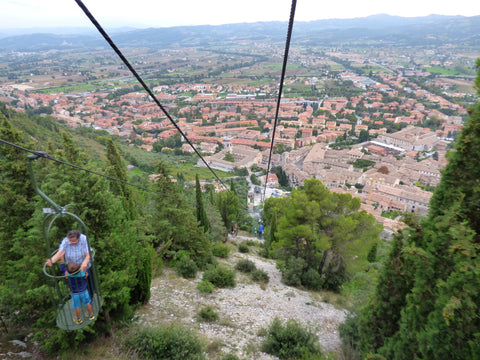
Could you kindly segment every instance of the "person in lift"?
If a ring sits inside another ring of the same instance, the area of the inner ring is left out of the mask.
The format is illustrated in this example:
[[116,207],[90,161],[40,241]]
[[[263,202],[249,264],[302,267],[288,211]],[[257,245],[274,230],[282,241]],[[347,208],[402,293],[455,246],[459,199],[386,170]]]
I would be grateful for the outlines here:
[[81,271],[81,265],[71,262],[66,265],[62,262],[60,265],[61,270],[66,276],[71,293],[72,301],[72,307],[75,312],[74,322],[80,325],[83,321],[81,317],[81,308],[82,304],[85,306],[88,312],[88,316],[89,320],[94,320],[95,318],[92,307],[91,300],[87,286],[87,279],[88,273]]

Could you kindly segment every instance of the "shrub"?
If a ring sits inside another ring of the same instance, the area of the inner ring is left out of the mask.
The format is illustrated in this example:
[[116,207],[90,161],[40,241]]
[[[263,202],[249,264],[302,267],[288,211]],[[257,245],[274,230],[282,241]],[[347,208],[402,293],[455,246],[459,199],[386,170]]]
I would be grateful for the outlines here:
[[261,269],[255,269],[252,273],[252,277],[253,281],[258,282],[267,283],[269,280],[269,276],[267,272]]
[[352,359],[356,358],[360,359],[361,358],[358,352],[358,346],[360,338],[358,327],[358,316],[349,312],[344,322],[339,326],[339,333],[342,343],[343,352],[350,355]]
[[228,354],[224,356],[223,356],[221,360],[239,360],[239,358],[234,354]]
[[197,317],[198,321],[209,322],[213,322],[217,321],[219,317],[218,313],[215,312],[211,306],[206,306],[201,309],[200,310]]
[[243,243],[241,243],[240,245],[239,243],[238,249],[240,253],[247,253],[249,252],[249,248],[247,244]]
[[181,327],[173,325],[158,328],[146,327],[134,332],[134,335],[127,340],[127,345],[137,351],[143,358],[150,359],[192,360],[204,360],[205,358],[202,345],[194,333]]
[[203,281],[208,281],[217,287],[221,288],[226,287],[235,287],[235,271],[228,268],[222,265],[217,265],[215,266],[211,266],[204,272],[203,277]]
[[318,271],[312,268],[309,268],[302,276],[302,284],[309,289],[318,290],[322,289],[324,281],[323,280],[321,276],[318,272]]
[[338,291],[340,287],[347,279],[346,266],[344,261],[342,257],[338,256],[333,256],[331,260],[328,263],[323,272],[322,277],[324,281],[323,287],[330,290],[334,291]]
[[301,258],[290,257],[286,262],[285,267],[282,271],[282,279],[285,284],[291,286],[297,286],[302,285],[302,277],[305,269],[307,265],[305,261]]
[[193,260],[188,257],[182,257],[176,264],[176,270],[178,274],[185,278],[190,279],[191,279],[195,278],[198,268],[196,264]]
[[228,258],[230,250],[230,249],[227,244],[217,243],[212,248],[212,254],[217,257],[224,258]]
[[241,259],[243,260],[239,260],[235,266],[235,269],[242,272],[246,273],[250,273],[254,271],[256,268],[255,264],[250,260],[246,259]]
[[323,358],[320,346],[318,342],[318,337],[313,333],[306,329],[304,329],[300,323],[294,320],[288,320],[284,326],[278,318],[275,318],[270,325],[267,331],[267,334],[262,346],[263,351],[272,355],[276,356],[281,359],[321,359]]
[[371,263],[375,262],[377,257],[377,251],[378,247],[377,243],[375,243],[370,250],[367,256],[367,260]]
[[211,282],[207,281],[201,281],[197,286],[197,288],[201,293],[208,294],[212,293],[215,287]]

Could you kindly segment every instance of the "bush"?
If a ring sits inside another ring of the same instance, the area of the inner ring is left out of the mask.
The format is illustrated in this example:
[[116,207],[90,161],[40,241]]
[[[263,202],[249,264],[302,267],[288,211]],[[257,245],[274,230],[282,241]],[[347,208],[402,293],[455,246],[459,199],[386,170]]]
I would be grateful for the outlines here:
[[235,266],[235,269],[241,272],[245,273],[249,273],[253,272],[256,268],[255,264],[250,260],[246,259],[241,259],[243,260],[239,260]]
[[302,276],[302,284],[306,287],[313,290],[321,290],[323,286],[324,281],[318,271],[312,268],[309,268]]
[[213,322],[217,321],[219,317],[218,313],[215,312],[211,306],[206,306],[201,309],[200,310],[197,317],[198,321],[209,322]]
[[370,250],[367,256],[367,260],[371,263],[375,262],[377,258],[377,252],[378,247],[377,243],[375,243]]
[[300,258],[291,257],[286,261],[285,267],[282,271],[282,279],[285,284],[291,286],[297,286],[302,285],[302,277],[307,265],[304,259]]
[[198,268],[196,264],[193,260],[188,257],[182,257],[176,264],[176,270],[178,274],[185,278],[190,279],[191,279],[195,278]]
[[226,245],[221,243],[216,243],[212,248],[212,254],[217,257],[224,258],[228,258],[230,252],[230,248]]
[[313,333],[303,328],[301,324],[294,320],[288,320],[284,326],[278,318],[275,318],[272,322],[267,331],[266,337],[262,345],[262,350],[281,359],[325,359],[322,355],[321,348],[318,342],[318,337]]
[[239,360],[239,358],[234,354],[228,354],[224,356],[223,356],[221,360]]
[[324,282],[323,288],[334,291],[338,291],[340,287],[347,279],[346,266],[344,261],[342,257],[338,256],[333,256],[325,268],[322,275]]
[[208,294],[212,293],[215,287],[211,282],[207,281],[201,281],[197,286],[197,288],[201,293]]
[[235,271],[228,268],[222,265],[217,265],[215,266],[211,266],[204,272],[203,276],[203,280],[211,283],[215,286],[220,288],[227,287],[235,287],[236,283],[235,282]]
[[240,253],[247,253],[249,252],[249,248],[247,244],[243,243],[241,243],[240,245],[239,243],[238,249]]
[[253,281],[258,282],[267,283],[269,280],[269,276],[267,272],[261,269],[255,269],[252,273],[252,277]]
[[350,354],[350,358],[354,359],[358,358],[359,360],[361,357],[358,353],[358,346],[360,338],[358,327],[358,316],[349,312],[344,322],[339,326],[339,333],[342,343],[343,353]]
[[192,360],[204,360],[205,358],[202,345],[194,333],[179,326],[171,325],[158,328],[146,327],[134,332],[134,335],[127,340],[127,345],[139,353],[143,358],[150,359]]

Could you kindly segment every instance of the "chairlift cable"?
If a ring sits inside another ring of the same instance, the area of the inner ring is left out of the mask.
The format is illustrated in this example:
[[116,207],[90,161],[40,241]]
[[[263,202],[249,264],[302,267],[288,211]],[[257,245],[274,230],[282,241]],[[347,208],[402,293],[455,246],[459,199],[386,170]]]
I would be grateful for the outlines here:
[[275,115],[273,131],[268,162],[264,188],[263,201],[265,200],[267,184],[268,184],[268,177],[270,169],[272,155],[274,143],[277,124],[281,98],[283,89],[283,84],[285,76],[286,69],[292,32],[296,5],[296,0],[292,0],[290,16],[287,34],[284,56],[281,77],[279,86],[279,90],[277,103]]
[[120,58],[130,71],[135,77],[153,100],[162,111],[165,115],[187,142],[203,162],[216,178],[224,187],[227,190],[229,190],[225,184],[218,176],[191,142],[171,116],[159,101],[150,89],[137,72],[105,31],[98,22],[81,0],[75,0],[78,5],[89,19]]
[[37,156],[65,165],[94,174],[100,176],[104,177],[110,180],[120,182],[124,184],[138,188],[145,191],[154,193],[160,195],[165,195],[160,193],[159,193],[144,187],[127,182],[123,180],[112,177],[108,175],[104,174],[76,165],[53,158],[52,156],[45,152],[41,151],[32,150],[7,141],[0,138],[0,142],[17,148],[24,151],[29,152]]

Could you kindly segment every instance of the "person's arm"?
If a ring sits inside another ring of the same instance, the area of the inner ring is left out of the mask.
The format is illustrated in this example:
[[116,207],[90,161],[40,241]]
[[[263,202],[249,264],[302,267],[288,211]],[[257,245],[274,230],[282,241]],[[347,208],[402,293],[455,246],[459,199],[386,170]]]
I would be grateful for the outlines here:
[[90,253],[88,252],[85,257],[84,261],[82,262],[81,267],[80,266],[81,271],[86,272],[88,264],[90,261]]
[[61,262],[60,265],[61,272],[65,275],[66,278],[68,278],[68,274],[65,263],[63,262]]
[[60,250],[56,252],[51,258],[46,260],[46,265],[50,267],[57,261],[63,258],[65,251],[64,250]]

